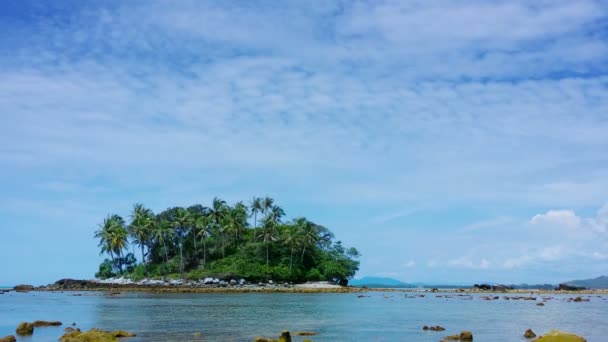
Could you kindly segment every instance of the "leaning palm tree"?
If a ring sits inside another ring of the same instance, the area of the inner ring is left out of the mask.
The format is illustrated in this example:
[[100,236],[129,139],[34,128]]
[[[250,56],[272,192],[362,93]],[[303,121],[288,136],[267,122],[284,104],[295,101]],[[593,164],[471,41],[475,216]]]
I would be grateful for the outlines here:
[[[101,253],[107,252],[111,257],[113,266],[115,263],[115,256],[122,258],[122,251],[128,247],[127,233],[124,220],[119,215],[109,215],[100,226],[100,229],[95,232],[95,237],[100,239],[99,245],[101,248]],[[122,263],[119,263],[119,268],[121,274],[122,272]]]
[[135,244],[140,246],[142,258],[141,262],[144,267],[144,273],[146,273],[146,268],[144,247],[149,244],[152,228],[155,219],[154,215],[150,209],[146,208],[141,204],[135,204],[131,216],[131,222],[128,228],[128,233]]
[[180,261],[180,273],[183,278],[184,267],[183,258],[183,238],[187,235],[192,223],[192,218],[189,212],[185,209],[181,207],[177,209],[174,221],[173,223],[174,225],[176,235],[179,237]]
[[269,267],[269,255],[270,243],[277,240],[276,235],[276,227],[277,221],[273,220],[271,216],[266,216],[263,221],[261,229],[258,233],[258,237],[265,243],[266,247],[266,263]]
[[257,219],[257,214],[262,212],[263,210],[262,199],[259,197],[253,197],[251,204],[250,203],[251,214],[254,218],[253,239],[254,242],[256,237]]

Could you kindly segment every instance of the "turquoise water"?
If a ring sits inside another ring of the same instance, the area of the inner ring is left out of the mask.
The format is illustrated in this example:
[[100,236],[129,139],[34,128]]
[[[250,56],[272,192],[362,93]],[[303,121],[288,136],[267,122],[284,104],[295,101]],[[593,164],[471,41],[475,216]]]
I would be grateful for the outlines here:
[[[12,292],[0,295],[0,337],[11,334],[20,321],[59,320],[65,323],[63,327],[37,328],[33,336],[20,341],[57,341],[64,327],[74,322],[83,330],[95,327],[109,330],[122,329],[134,332],[139,336],[126,341],[251,341],[257,335],[276,336],[285,328],[291,331],[306,330],[318,331],[319,335],[312,337],[312,341],[420,341],[437,342],[444,336],[464,330],[472,330],[475,341],[525,341],[521,334],[530,327],[538,334],[554,328],[578,333],[591,342],[605,342],[608,335],[608,296],[590,296],[590,302],[573,303],[564,301],[570,296],[556,296],[541,307],[530,301],[499,300],[483,301],[476,294],[470,299],[454,295],[448,299],[427,293],[425,297],[406,298],[413,294],[371,292],[367,298],[358,298],[356,294],[170,294],[126,293],[116,296],[107,296],[102,293],[82,293],[82,297],[71,293]],[[440,325],[448,329],[443,332],[422,331],[422,325]],[[303,341],[299,336],[293,341]]]

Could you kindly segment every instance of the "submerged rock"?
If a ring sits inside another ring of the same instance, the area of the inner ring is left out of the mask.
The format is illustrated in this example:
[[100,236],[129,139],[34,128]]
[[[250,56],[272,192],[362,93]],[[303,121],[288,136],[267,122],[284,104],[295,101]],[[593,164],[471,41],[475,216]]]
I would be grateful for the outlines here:
[[583,337],[570,333],[557,330],[552,330],[546,334],[541,336],[532,342],[587,342]]
[[438,331],[442,331],[446,330],[445,328],[437,325],[438,326],[424,326],[423,329],[424,330]]
[[10,335],[0,338],[0,342],[16,342],[16,340],[15,336],[11,335]]
[[532,338],[536,337],[536,335],[531,329],[527,329],[524,334],[523,336],[526,338]]
[[82,332],[78,330],[67,333],[60,337],[59,341],[62,342],[113,342],[118,341],[118,338],[127,337],[133,337],[137,335],[122,330],[118,330],[111,332],[105,331],[98,329],[94,328],[86,332]]
[[21,322],[16,329],[16,333],[19,335],[23,336],[32,335],[34,330],[34,325],[31,323],[25,322]]
[[49,321],[37,320],[32,323],[34,327],[38,327],[57,326],[61,326],[62,324],[62,322],[58,321]]
[[295,332],[294,335],[301,336],[313,336],[318,334],[317,332],[309,331],[297,331],[299,332]]
[[292,342],[291,336],[289,331],[285,330],[281,334],[278,339],[269,338],[265,337],[256,337],[253,342]]

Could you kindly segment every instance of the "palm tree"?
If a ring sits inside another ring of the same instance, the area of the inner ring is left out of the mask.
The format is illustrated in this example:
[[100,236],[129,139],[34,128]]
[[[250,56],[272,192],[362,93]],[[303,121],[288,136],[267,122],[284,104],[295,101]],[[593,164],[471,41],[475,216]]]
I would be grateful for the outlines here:
[[180,256],[180,273],[183,278],[184,267],[183,258],[183,239],[187,234],[191,226],[192,217],[188,211],[181,207],[177,209],[174,224],[176,234],[179,238]]
[[262,223],[261,231],[259,231],[258,235],[261,239],[266,245],[266,256],[267,266],[269,266],[269,249],[271,241],[276,241],[276,235],[275,237],[276,230],[275,230],[277,222],[273,218],[272,216],[266,216],[263,220],[263,225]]
[[258,197],[253,197],[253,199],[250,205],[251,210],[251,214],[254,218],[254,227],[253,236],[253,240],[254,242],[256,237],[257,219],[257,214],[263,212],[262,198]]
[[135,204],[131,216],[131,223],[128,227],[128,232],[134,243],[140,246],[142,258],[141,262],[144,267],[144,274],[146,272],[144,247],[149,243],[152,227],[154,223],[154,215],[151,210],[146,208],[141,204]]
[[203,268],[205,268],[206,262],[206,245],[207,235],[212,225],[212,220],[210,216],[204,215],[196,215],[194,218],[194,226],[197,230],[195,237],[195,242],[199,235],[203,244]]
[[210,210],[210,216],[212,217],[214,225],[222,237],[222,257],[225,257],[225,227],[221,224],[224,223],[227,209],[226,202],[217,197],[213,197],[212,207]]
[[240,237],[243,231],[244,231],[248,224],[247,222],[248,212],[247,206],[242,202],[237,202],[234,207],[227,212],[229,219],[229,231],[235,234],[235,245],[238,250],[239,245]]
[[[295,221],[293,225],[287,225],[283,233],[283,243],[290,247],[290,261],[289,270],[291,274],[293,262],[293,257],[295,249],[300,242],[300,236],[298,228],[297,221]],[[298,219],[303,219],[302,217]]]
[[301,262],[303,263],[305,254],[307,247],[311,247],[315,245],[319,239],[318,232],[318,226],[304,218],[300,218],[296,220],[296,224],[298,228],[301,239],[300,239],[302,247]]
[[172,238],[174,232],[171,222],[166,220],[156,220],[152,227],[151,236],[154,240],[162,246],[164,253],[165,259],[165,263],[169,262],[168,261],[168,249],[166,244],[167,240],[171,241],[171,236]]
[[265,214],[273,207],[274,203],[274,199],[273,199],[270,197],[266,196],[261,202],[262,207],[261,211],[264,215]]
[[[128,243],[124,220],[119,215],[108,215],[95,233],[95,237],[100,239],[99,245],[101,248],[101,253],[107,252],[110,255],[113,266],[115,263],[115,255],[122,259],[122,251],[127,248]],[[119,263],[120,274],[122,272],[122,263]]]

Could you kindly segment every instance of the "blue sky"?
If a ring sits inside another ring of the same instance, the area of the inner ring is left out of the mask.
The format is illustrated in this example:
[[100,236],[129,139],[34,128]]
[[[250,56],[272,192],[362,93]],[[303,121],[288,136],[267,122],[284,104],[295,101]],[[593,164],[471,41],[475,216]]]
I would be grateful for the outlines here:
[[346,244],[355,246],[362,252],[360,275],[389,276],[400,280],[467,284],[482,281],[505,282],[553,282],[608,274],[608,3],[604,1],[282,1],[8,1],[0,2],[0,283],[47,283],[63,277],[92,277],[101,260],[92,232],[109,212],[126,216],[133,203],[142,202],[157,211],[173,205],[207,204],[217,195],[231,202],[265,194],[276,198],[290,217],[303,215],[330,228]]

